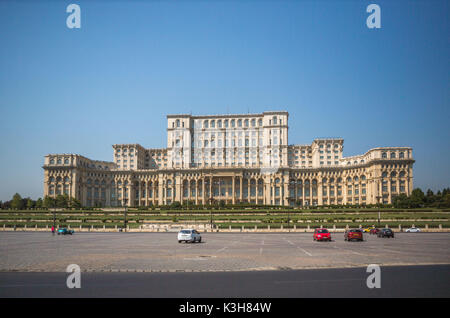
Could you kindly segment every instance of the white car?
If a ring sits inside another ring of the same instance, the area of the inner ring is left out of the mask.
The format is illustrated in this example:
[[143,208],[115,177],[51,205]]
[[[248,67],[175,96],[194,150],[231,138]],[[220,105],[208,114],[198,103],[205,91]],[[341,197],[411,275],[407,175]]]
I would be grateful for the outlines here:
[[415,227],[411,227],[413,228],[406,229],[406,231],[404,232],[411,233],[415,233],[420,232],[420,229]]
[[197,241],[197,242],[201,242],[202,237],[201,236],[199,232],[194,229],[182,229],[178,234],[178,241],[180,244],[183,240],[185,242],[189,242],[193,243]]

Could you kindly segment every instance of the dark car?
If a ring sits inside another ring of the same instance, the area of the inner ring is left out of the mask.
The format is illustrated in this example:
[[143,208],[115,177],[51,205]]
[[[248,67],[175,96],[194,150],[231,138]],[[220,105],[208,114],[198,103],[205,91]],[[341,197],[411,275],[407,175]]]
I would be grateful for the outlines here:
[[66,228],[59,228],[57,232],[58,235],[64,235],[68,234],[71,235],[75,232],[72,230],[70,230]]
[[345,241],[349,241],[354,240],[363,241],[363,234],[362,230],[358,229],[349,229],[345,231],[344,236]]
[[394,233],[391,229],[387,228],[383,228],[385,229],[381,229],[377,234],[378,237],[386,238],[384,237],[392,238],[390,237],[394,238]]

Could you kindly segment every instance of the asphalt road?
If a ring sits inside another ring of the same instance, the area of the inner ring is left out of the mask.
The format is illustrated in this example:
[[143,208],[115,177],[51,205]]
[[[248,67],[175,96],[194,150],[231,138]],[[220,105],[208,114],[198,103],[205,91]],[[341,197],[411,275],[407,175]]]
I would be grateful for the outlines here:
[[72,236],[60,236],[42,232],[0,232],[0,271],[25,271],[65,272],[69,264],[78,264],[82,271],[143,271],[147,272],[196,271],[237,271],[298,269],[363,266],[370,264],[389,265],[423,265],[450,264],[450,233],[396,233],[395,239],[381,238],[366,234],[364,242],[344,242],[343,233],[334,233],[332,242],[313,242],[311,233],[276,233],[272,234],[254,233],[204,233],[202,243],[188,244],[177,242],[176,233],[76,233]]
[[77,289],[66,288],[67,273],[40,273],[4,272],[0,273],[0,297],[150,297],[201,298],[220,297],[230,298],[287,297],[291,298],[308,297],[450,297],[450,265],[429,265],[427,266],[409,266],[381,267],[381,288],[369,289],[366,284],[366,279],[371,274],[366,272],[366,268],[324,269],[236,272],[227,272],[159,273],[105,273],[99,272],[81,273],[81,288]]

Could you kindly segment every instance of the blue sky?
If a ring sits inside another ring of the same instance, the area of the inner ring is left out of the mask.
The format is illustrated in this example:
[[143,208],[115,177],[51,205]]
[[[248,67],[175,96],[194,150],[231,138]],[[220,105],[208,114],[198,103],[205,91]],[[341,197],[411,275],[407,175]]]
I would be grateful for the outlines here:
[[[344,156],[359,154],[378,146],[412,146],[416,161],[414,186],[437,189],[450,186],[449,108],[450,34],[448,22],[449,2],[443,1],[183,1],[0,1],[0,8],[0,200],[10,199],[15,192],[35,198],[43,195],[43,159],[47,153],[78,153],[93,159],[112,161],[112,143],[139,143],[145,147],[166,147],[166,113],[206,114],[260,112],[270,110],[287,110],[290,114],[289,144],[310,144],[315,137],[336,136],[345,138]],[[72,2],[81,6],[81,29],[68,29],[66,8]],[[381,29],[368,29],[366,8],[372,2],[381,6]]]

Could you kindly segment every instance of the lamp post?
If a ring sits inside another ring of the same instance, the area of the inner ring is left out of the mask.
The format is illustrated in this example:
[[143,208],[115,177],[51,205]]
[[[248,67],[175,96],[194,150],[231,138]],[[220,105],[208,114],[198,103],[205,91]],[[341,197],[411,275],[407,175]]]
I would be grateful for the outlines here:
[[53,210],[53,230],[54,228],[53,234],[55,233],[54,231],[56,231],[56,206],[54,203]]
[[124,213],[124,229],[126,233],[127,230],[127,206],[125,206]]
[[212,205],[214,200],[212,196],[209,198],[210,204],[210,227],[212,233],[213,225],[212,210]]
[[378,227],[380,227],[381,209],[380,200],[383,197],[379,195],[376,196],[376,197],[378,205]]

